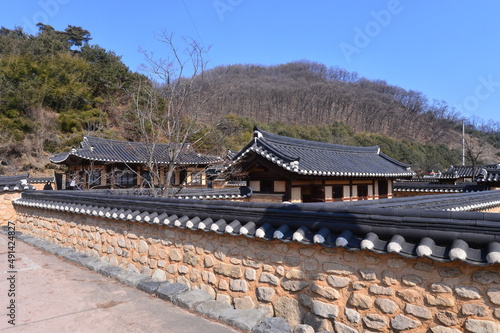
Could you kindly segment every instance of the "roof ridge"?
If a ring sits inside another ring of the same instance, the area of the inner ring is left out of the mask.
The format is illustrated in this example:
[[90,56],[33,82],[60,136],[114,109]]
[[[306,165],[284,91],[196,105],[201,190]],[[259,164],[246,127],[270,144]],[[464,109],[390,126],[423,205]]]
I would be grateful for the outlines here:
[[[286,154],[267,142],[268,141],[264,140],[262,141],[261,142],[261,147],[263,147],[269,152],[270,152],[276,156],[280,156],[283,160],[289,163],[289,162],[301,160],[299,156],[294,156]],[[256,146],[255,144],[252,146]]]
[[[69,152],[51,156],[50,160],[54,163],[63,163],[71,156],[75,156],[79,158],[97,161],[110,162],[137,163],[143,164],[152,158],[154,162],[163,164],[170,163],[171,156],[167,153],[175,143],[159,143],[155,142],[151,143],[124,141],[96,137],[84,135],[79,148],[73,148]],[[184,143],[182,145],[177,164],[209,164],[221,161],[219,156],[213,155],[208,155],[196,152],[190,143]],[[180,146],[180,144],[175,145]]]
[[393,158],[380,151],[379,154],[382,157],[390,161],[391,162],[406,168],[411,168],[411,165],[409,164],[404,163]]
[[271,133],[255,128],[255,130],[263,136],[257,138],[273,143],[291,144],[309,149],[321,149],[326,150],[343,152],[360,153],[379,153],[380,147],[376,145],[377,146],[362,147],[364,146],[353,146],[321,142],[303,139],[289,137]]

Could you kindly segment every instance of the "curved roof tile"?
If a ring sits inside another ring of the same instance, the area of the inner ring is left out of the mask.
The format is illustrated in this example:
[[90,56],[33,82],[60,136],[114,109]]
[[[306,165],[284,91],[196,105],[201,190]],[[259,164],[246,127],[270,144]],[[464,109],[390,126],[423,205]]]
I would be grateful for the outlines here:
[[400,162],[380,152],[379,146],[367,147],[357,147],[325,143],[287,137],[269,133],[256,128],[254,132],[254,140],[233,157],[233,164],[245,158],[251,154],[257,154],[286,170],[296,173],[306,175],[333,176],[374,177],[410,177],[415,174],[408,165]]
[[20,191],[31,190],[35,189],[35,187],[31,185],[28,184],[28,181],[29,175],[25,174],[27,175],[4,176],[0,176],[0,192]]
[[471,178],[475,181],[483,183],[493,183],[500,182],[500,164],[491,164],[493,165],[479,166],[474,167],[472,166],[452,165],[447,171],[442,173],[439,177],[441,179],[450,179],[467,178]]
[[393,186],[393,192],[413,192],[436,193],[450,193],[473,192],[481,191],[485,190],[484,186],[480,186],[475,182],[471,182],[456,184],[444,184],[433,182],[417,182],[410,181],[406,182],[395,182]]
[[[50,158],[51,162],[58,164],[66,163],[73,157],[94,161],[105,162],[140,164],[144,164],[151,160],[159,164],[169,164],[172,146],[172,144],[157,143],[151,144],[146,144],[138,142],[130,142],[107,139],[88,136],[84,136],[83,140],[80,148],[74,148],[69,152],[60,154],[56,154]],[[207,164],[216,163],[221,161],[220,157],[198,154],[189,144],[185,144],[180,153],[177,164]]]

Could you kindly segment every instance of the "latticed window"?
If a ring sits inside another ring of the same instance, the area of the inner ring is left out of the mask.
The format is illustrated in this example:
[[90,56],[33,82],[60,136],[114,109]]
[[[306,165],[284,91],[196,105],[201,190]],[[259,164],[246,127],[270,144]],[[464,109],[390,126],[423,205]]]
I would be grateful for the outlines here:
[[202,183],[202,173],[200,172],[194,172],[196,173],[192,173],[191,180],[191,184],[194,185],[201,185]]
[[88,184],[89,188],[91,188],[102,185],[101,184],[101,171],[99,170],[93,170],[89,173],[88,178]]
[[116,177],[116,184],[125,187],[130,187],[135,185],[136,183],[136,176],[134,172],[130,170],[124,170],[119,173],[118,172],[118,177]]
[[263,193],[274,193],[274,181],[261,181],[260,188],[260,192]]
[[388,181],[386,180],[379,180],[378,185],[378,190],[380,198],[386,198],[388,194],[389,190],[388,185]]
[[150,186],[152,181],[151,172],[148,170],[142,170],[141,172],[142,186]]

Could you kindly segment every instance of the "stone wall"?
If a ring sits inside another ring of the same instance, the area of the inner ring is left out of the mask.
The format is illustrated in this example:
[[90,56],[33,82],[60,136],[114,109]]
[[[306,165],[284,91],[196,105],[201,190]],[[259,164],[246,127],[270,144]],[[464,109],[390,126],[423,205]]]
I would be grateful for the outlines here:
[[12,201],[20,197],[22,192],[0,192],[0,226],[6,226],[9,220],[14,220],[15,216],[16,216],[16,212],[13,207]]
[[159,281],[165,280],[183,283],[194,289],[199,288],[211,294],[213,298],[231,303],[236,308],[263,308],[271,315],[284,318],[292,325],[303,323],[313,326],[316,331],[357,332],[498,332],[500,327],[500,269],[498,265],[483,267],[471,266],[460,262],[440,263],[426,259],[409,259],[393,254],[380,255],[369,251],[349,251],[342,248],[327,248],[317,245],[306,246],[298,243],[287,243],[246,238],[208,232],[116,220],[17,206],[17,230],[29,235],[72,248],[115,265],[144,273]]

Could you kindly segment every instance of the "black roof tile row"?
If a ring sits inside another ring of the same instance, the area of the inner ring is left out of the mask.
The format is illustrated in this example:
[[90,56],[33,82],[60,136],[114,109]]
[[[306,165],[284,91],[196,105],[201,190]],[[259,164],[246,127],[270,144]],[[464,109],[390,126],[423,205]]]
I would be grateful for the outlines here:
[[449,169],[441,174],[438,178],[443,179],[448,179],[469,178],[473,178],[473,179],[479,174],[480,168],[478,167],[459,165],[451,165]]
[[49,182],[53,182],[54,181],[54,177],[30,177],[28,180],[29,183],[32,184],[41,184]]
[[[180,189],[176,188],[169,188],[169,197],[172,198],[183,199],[224,200],[228,200],[250,198],[252,195],[252,191],[250,187],[244,186],[242,187],[216,188],[215,189],[207,188],[184,188]],[[132,188],[130,189],[117,189],[95,190],[86,191],[98,194],[104,193],[110,195],[141,196],[153,196],[152,189],[144,189]]]
[[485,190],[484,186],[480,186],[475,182],[469,182],[457,184],[444,184],[436,182],[406,182],[394,182],[393,187],[393,192],[411,192],[434,193],[452,193],[471,192],[475,192]]
[[498,207],[500,207],[500,190],[486,191],[441,194],[417,196],[375,200],[365,201],[350,201],[334,203],[338,206],[355,207],[360,207],[373,209],[375,208],[408,209],[419,209],[437,211],[458,211],[462,212],[477,211]]
[[478,182],[483,183],[487,182],[492,183],[500,183],[500,164],[496,164],[496,165],[485,166],[485,167],[481,169],[476,179]]
[[442,173],[438,178],[443,179],[471,178],[475,181],[484,183],[488,182],[491,183],[495,183],[500,182],[500,164],[491,164],[493,165],[479,166],[472,166],[452,165],[447,171]]
[[0,176],[0,192],[19,191],[31,190],[35,188],[33,186],[28,184],[28,181],[29,175],[25,174],[26,175],[4,176]]
[[[136,142],[130,142],[99,138],[85,135],[80,148],[74,148],[69,152],[52,156],[49,161],[58,164],[63,164],[72,156],[91,161],[138,164],[144,164],[151,160],[159,164],[169,164],[172,147],[171,144],[155,143],[147,144]],[[185,144],[180,153],[177,164],[182,165],[203,165],[221,162],[221,158],[216,156],[203,155],[196,152],[189,144]]]

